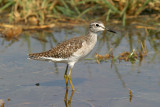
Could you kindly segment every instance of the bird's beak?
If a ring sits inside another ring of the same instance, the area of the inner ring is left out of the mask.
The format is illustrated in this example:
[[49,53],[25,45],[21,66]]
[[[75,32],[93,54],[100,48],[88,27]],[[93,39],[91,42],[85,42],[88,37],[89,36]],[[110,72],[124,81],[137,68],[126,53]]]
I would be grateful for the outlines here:
[[116,33],[116,32],[110,29],[106,28],[107,31],[114,33]]

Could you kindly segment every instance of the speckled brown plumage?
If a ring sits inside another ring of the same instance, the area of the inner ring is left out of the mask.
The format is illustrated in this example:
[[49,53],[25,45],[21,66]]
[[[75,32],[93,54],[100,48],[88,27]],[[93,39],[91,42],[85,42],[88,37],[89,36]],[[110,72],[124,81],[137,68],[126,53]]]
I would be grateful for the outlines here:
[[40,53],[37,53],[29,54],[29,58],[32,59],[41,59],[41,57],[46,57],[61,58],[67,58],[69,57],[75,52],[82,47],[82,43],[85,41],[87,41],[87,36],[78,36],[80,37],[75,37],[66,41],[63,42],[59,44],[55,47],[48,51]]

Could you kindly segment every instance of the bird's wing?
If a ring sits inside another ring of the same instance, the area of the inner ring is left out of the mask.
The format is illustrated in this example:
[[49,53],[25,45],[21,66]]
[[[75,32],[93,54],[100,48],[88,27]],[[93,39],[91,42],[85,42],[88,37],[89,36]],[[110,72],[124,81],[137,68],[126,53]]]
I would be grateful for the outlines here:
[[69,57],[80,48],[82,47],[82,43],[86,40],[86,37],[85,36],[81,36],[79,37],[75,37],[73,38],[63,42],[59,44],[55,47],[48,51],[40,53],[35,53],[29,54],[29,58],[32,59],[40,59],[42,57],[46,57],[61,58],[67,58]]

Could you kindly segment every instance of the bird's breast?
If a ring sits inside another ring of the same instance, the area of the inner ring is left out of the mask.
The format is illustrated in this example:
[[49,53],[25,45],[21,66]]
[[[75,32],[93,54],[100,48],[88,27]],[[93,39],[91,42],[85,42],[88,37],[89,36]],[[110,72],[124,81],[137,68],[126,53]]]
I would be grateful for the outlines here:
[[[79,51],[74,52],[72,56],[73,59],[78,60],[81,59],[91,52],[91,51],[94,47],[95,46],[97,41],[97,37],[93,37],[95,38],[91,38],[90,40],[85,41],[82,43],[82,47],[79,49],[77,50]],[[73,57],[74,57],[75,58],[73,58]]]

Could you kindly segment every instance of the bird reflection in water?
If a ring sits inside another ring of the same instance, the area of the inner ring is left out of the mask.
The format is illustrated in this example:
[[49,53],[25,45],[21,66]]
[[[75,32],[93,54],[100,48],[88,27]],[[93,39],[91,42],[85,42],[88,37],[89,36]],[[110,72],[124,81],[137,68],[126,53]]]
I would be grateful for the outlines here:
[[69,98],[67,98],[68,94],[68,89],[66,87],[66,94],[65,92],[64,102],[66,107],[71,107],[71,101],[75,91],[72,91],[72,92]]

